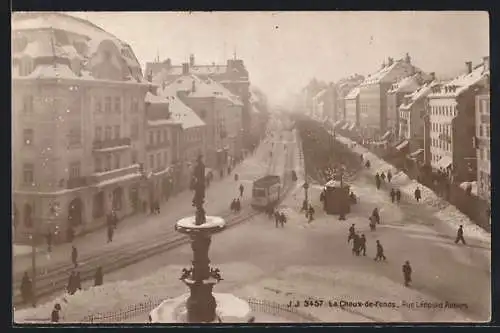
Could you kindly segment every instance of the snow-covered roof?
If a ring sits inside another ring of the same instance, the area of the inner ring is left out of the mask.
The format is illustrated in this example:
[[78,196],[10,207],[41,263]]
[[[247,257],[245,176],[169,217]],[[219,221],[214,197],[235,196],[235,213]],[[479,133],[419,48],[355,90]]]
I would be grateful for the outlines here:
[[156,95],[148,91],[145,96],[145,101],[146,103],[157,104],[168,104],[169,102],[165,97],[165,96],[160,95]]
[[213,97],[227,100],[236,105],[242,106],[243,104],[239,98],[231,93],[231,92],[220,84],[209,78],[203,79],[193,74],[189,74],[178,78],[169,83],[163,90],[162,95],[176,95],[177,92],[182,91],[188,92],[188,97],[199,98]]
[[476,66],[469,74],[463,74],[444,84],[439,87],[436,91],[429,94],[429,98],[448,97],[456,97],[467,90],[473,85],[478,83],[487,77],[490,73],[489,69],[485,69],[484,64]]
[[319,99],[323,97],[327,91],[328,90],[324,89],[322,90],[313,97],[313,99]]
[[[369,76],[363,81],[362,85],[366,85],[375,84],[379,83],[385,79],[397,68],[402,65],[406,63],[404,59],[398,59],[400,60],[396,60],[390,65],[386,65],[373,74]],[[416,72],[420,72],[422,71],[412,65],[410,65],[414,67],[415,71]]]
[[144,82],[140,65],[130,46],[113,35],[88,21],[67,14],[55,12],[32,12],[28,13],[15,13],[12,17],[13,42],[22,41],[15,44],[13,59],[29,56],[33,58],[48,57],[54,57],[83,60],[82,65],[83,69],[90,65],[90,60],[102,42],[108,41],[114,44],[118,50],[120,59],[137,82]]
[[169,104],[169,110],[171,114],[171,120],[182,123],[182,128],[185,129],[196,127],[203,126],[205,125],[204,121],[190,108],[185,104],[174,94],[170,94],[164,95]]
[[[227,73],[227,65],[219,65],[214,64],[210,65],[198,65],[190,66],[189,69],[190,74],[204,76],[221,75]],[[165,64],[158,73],[154,73],[153,82],[164,82],[168,81],[168,77],[175,76],[183,76],[183,69],[182,65],[168,66]],[[156,63],[146,63],[146,69],[153,68]]]
[[409,93],[414,91],[420,87],[424,79],[427,79],[427,75],[417,72],[417,73],[405,77],[400,80],[392,85],[388,92],[389,93],[405,92]]
[[74,73],[67,65],[63,64],[55,64],[53,65],[40,65],[35,68],[33,72],[26,76],[26,78],[34,78],[38,79],[45,78],[78,78]]
[[360,88],[358,87],[356,87],[350,91],[345,97],[345,99],[354,99],[358,97],[360,90]]
[[408,98],[408,102],[404,101],[400,106],[400,108],[404,109],[408,109],[412,107],[414,103],[430,94],[432,90],[432,88],[440,84],[441,83],[435,80],[434,81],[426,83],[419,88],[413,92],[405,95],[405,98]]

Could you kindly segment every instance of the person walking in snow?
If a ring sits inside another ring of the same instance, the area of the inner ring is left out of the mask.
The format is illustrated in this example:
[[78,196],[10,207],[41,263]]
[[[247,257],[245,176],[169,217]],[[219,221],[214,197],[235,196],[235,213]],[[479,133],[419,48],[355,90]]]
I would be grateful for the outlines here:
[[359,240],[359,252],[363,251],[363,256],[366,256],[366,238],[364,234],[362,234]]
[[369,218],[370,222],[369,224],[370,228],[371,231],[375,231],[376,229],[376,219],[372,214]]
[[72,251],[71,256],[72,262],[75,268],[78,266],[78,261],[77,263],[78,256],[78,252],[75,246],[72,246]]
[[240,197],[243,197],[244,187],[242,184],[240,184],[239,189],[240,193]]
[[354,233],[352,239],[353,239],[353,243],[352,254],[358,256],[359,256],[360,250],[360,238],[358,234],[356,233]]
[[51,322],[56,323],[58,323],[60,319],[60,317],[59,312],[61,311],[61,307],[59,303],[56,303],[54,306],[53,310],[51,314]]
[[387,178],[389,183],[390,183],[392,178],[392,174],[390,170],[387,172]]
[[390,192],[391,202],[394,203],[396,195],[396,193],[393,187]]
[[411,279],[412,269],[410,265],[410,261],[409,263],[408,259],[402,267],[402,270],[404,279],[404,283],[407,288],[413,279]]
[[457,231],[457,235],[455,240],[455,244],[458,244],[459,240],[460,241],[464,244],[462,245],[466,245],[466,243],[463,234],[463,225],[460,225]]
[[306,199],[304,199],[302,203],[301,213],[302,212],[307,211],[308,207],[308,203]]
[[377,190],[380,189],[381,184],[381,180],[379,175],[377,172],[375,175],[375,179]]
[[75,277],[75,287],[77,290],[81,290],[82,288],[81,281],[81,277],[80,272],[76,272]]
[[396,192],[396,199],[398,204],[400,203],[401,199],[401,193],[400,189],[397,189]]
[[421,192],[419,188],[420,187],[417,187],[414,192],[414,196],[418,203],[420,201],[421,197]]
[[103,284],[103,274],[102,267],[98,267],[95,273],[94,278],[94,286],[99,286]]
[[384,183],[386,178],[386,177],[384,173],[382,172],[380,176],[381,179]]
[[107,228],[107,237],[108,243],[112,242],[113,239],[114,229],[112,225],[108,225]]
[[376,223],[379,224],[380,224],[380,217],[378,208],[374,208],[373,212],[372,210],[372,215],[374,218]]
[[354,238],[355,232],[355,224],[352,224],[350,228],[349,227],[348,242],[349,244],[350,240]]
[[76,291],[76,273],[74,270],[70,275],[68,280],[67,289],[68,294],[73,295]]
[[373,259],[376,261],[382,260],[386,261],[386,258],[384,254],[384,250],[379,240],[376,240],[376,257]]
[[282,211],[280,214],[280,224],[282,228],[283,228],[285,224],[287,221],[287,219],[284,213]]
[[235,172],[234,179],[236,181],[238,181],[239,177],[240,176],[236,173]]
[[278,228],[280,221],[281,216],[278,210],[277,209],[274,213],[275,223],[275,227]]
[[28,304],[33,301],[33,287],[32,282],[28,274],[28,272],[25,272],[23,276],[20,288],[22,298],[24,302],[24,303]]
[[365,164],[365,166],[368,170],[369,169],[371,165],[369,160],[367,160]]
[[313,207],[311,206],[313,205],[309,205],[308,212],[308,223],[312,222],[314,219],[314,214],[315,212]]
[[52,232],[49,230],[46,236],[47,246],[47,252],[51,253],[52,249]]

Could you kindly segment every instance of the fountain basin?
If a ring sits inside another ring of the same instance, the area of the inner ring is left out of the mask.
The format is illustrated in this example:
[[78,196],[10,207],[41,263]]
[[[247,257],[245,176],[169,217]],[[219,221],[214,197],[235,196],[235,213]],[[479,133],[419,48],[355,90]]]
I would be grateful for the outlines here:
[[225,220],[223,218],[216,216],[206,216],[206,222],[200,225],[196,225],[196,216],[190,216],[181,219],[176,223],[175,227],[176,231],[186,234],[193,235],[199,233],[206,233],[210,234],[215,233],[221,231],[225,228],[226,224]]

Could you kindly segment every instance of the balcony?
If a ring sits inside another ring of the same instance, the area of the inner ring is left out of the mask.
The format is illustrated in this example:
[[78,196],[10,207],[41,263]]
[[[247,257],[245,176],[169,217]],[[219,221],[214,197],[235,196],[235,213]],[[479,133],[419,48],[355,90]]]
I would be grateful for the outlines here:
[[130,179],[140,176],[140,164],[134,164],[124,168],[116,169],[108,171],[102,172],[97,172],[88,177],[88,184],[100,184],[117,181]]
[[69,178],[66,182],[66,188],[68,189],[72,189],[76,188],[83,187],[90,185],[90,182],[88,177],[82,176],[81,177],[77,177]]
[[128,138],[109,139],[100,141],[97,141],[97,140],[93,142],[93,150],[96,151],[104,152],[116,150],[121,149],[125,149],[131,147],[131,138],[126,137]]

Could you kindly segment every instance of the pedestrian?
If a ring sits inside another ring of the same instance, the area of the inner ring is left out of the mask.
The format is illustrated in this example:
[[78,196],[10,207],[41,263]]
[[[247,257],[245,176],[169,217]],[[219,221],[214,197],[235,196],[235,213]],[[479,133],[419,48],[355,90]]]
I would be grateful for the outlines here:
[[385,173],[382,172],[380,176],[380,177],[383,182],[385,182],[386,177]]
[[107,239],[108,243],[112,242],[113,239],[114,229],[112,225],[108,225],[107,228]]
[[371,165],[369,160],[367,160],[365,164],[365,166],[368,170],[370,168],[370,164]]
[[375,177],[375,178],[377,190],[379,190],[381,186],[381,180],[379,175],[377,173]]
[[301,212],[306,211],[307,211],[308,207],[308,203],[306,199],[304,199],[302,205]]
[[51,253],[52,247],[52,233],[49,229],[49,231],[46,236],[47,246],[47,252]]
[[393,187],[390,192],[391,202],[394,203],[395,201],[396,193]]
[[280,222],[282,229],[284,226],[284,225],[287,221],[287,219],[284,213],[282,211],[280,214]]
[[417,187],[415,190],[414,194],[415,198],[417,201],[418,202],[420,201],[421,197],[421,192],[418,186]]
[[275,221],[275,227],[278,228],[280,220],[281,215],[280,215],[279,211],[276,210],[274,213]]
[[308,212],[308,223],[309,223],[314,220],[314,214],[315,212],[313,207],[311,206],[313,205],[309,205]]
[[238,181],[239,177],[240,176],[236,173],[235,172],[234,179],[236,181]]
[[240,183],[239,189],[240,193],[240,197],[244,196],[243,195],[244,190],[244,186],[241,184]]
[[102,267],[98,267],[95,273],[94,278],[94,286],[99,286],[103,284],[103,274]]
[[378,208],[374,208],[373,212],[372,210],[372,215],[374,218],[376,223],[379,224],[380,224],[380,217]]
[[22,298],[23,298],[24,303],[28,304],[33,301],[33,290],[32,281],[29,276],[27,271],[25,272],[23,276],[20,288]]
[[158,214],[159,216],[161,212],[160,211],[160,205],[158,200],[156,203],[157,216]]
[[73,242],[74,238],[74,230],[72,226],[68,226],[66,233],[67,231],[67,240],[69,243]]
[[53,310],[51,314],[51,322],[56,323],[58,323],[60,318],[59,313],[61,311],[61,307],[59,303],[56,303],[54,306]]
[[240,212],[241,208],[241,203],[239,198],[236,199],[236,204],[235,208],[236,206],[236,211],[239,212]]
[[77,290],[81,290],[82,288],[81,281],[81,277],[80,272],[76,272],[75,277],[75,287]]
[[353,240],[353,246],[352,251],[353,255],[359,256],[360,250],[360,238],[357,233],[354,233],[352,238]]
[[371,231],[375,231],[376,229],[376,219],[373,215],[369,217],[370,223],[369,222],[370,229]]
[[362,234],[359,241],[360,243],[359,249],[360,253],[361,251],[363,252],[363,256],[366,256],[366,238],[364,234]]
[[463,234],[463,227],[464,226],[460,225],[457,231],[457,235],[455,240],[455,244],[459,244],[458,243],[460,240],[465,246],[466,244]]
[[363,154],[360,154],[360,161],[362,164],[364,159],[363,158]]
[[379,240],[377,240],[376,243],[376,257],[373,259],[376,261],[382,260],[386,261],[386,258],[384,254],[384,250]]
[[412,281],[411,277],[412,271],[412,269],[410,265],[410,261],[409,263],[408,259],[402,267],[402,270],[404,279],[404,283],[407,288]]
[[400,189],[397,189],[396,192],[396,199],[398,204],[400,203],[401,199],[401,193]]
[[72,249],[71,258],[75,268],[78,266],[78,261],[77,263],[78,256],[78,252],[75,246],[73,244]]
[[76,291],[76,274],[74,270],[70,275],[68,280],[67,289],[68,294],[73,295]]
[[390,170],[387,172],[387,178],[389,183],[390,183],[392,178],[392,174]]
[[350,240],[354,238],[355,232],[355,224],[352,224],[350,228],[349,227],[348,242],[349,244]]
[[236,206],[236,199],[233,199],[230,205],[230,210],[233,212],[235,212]]

